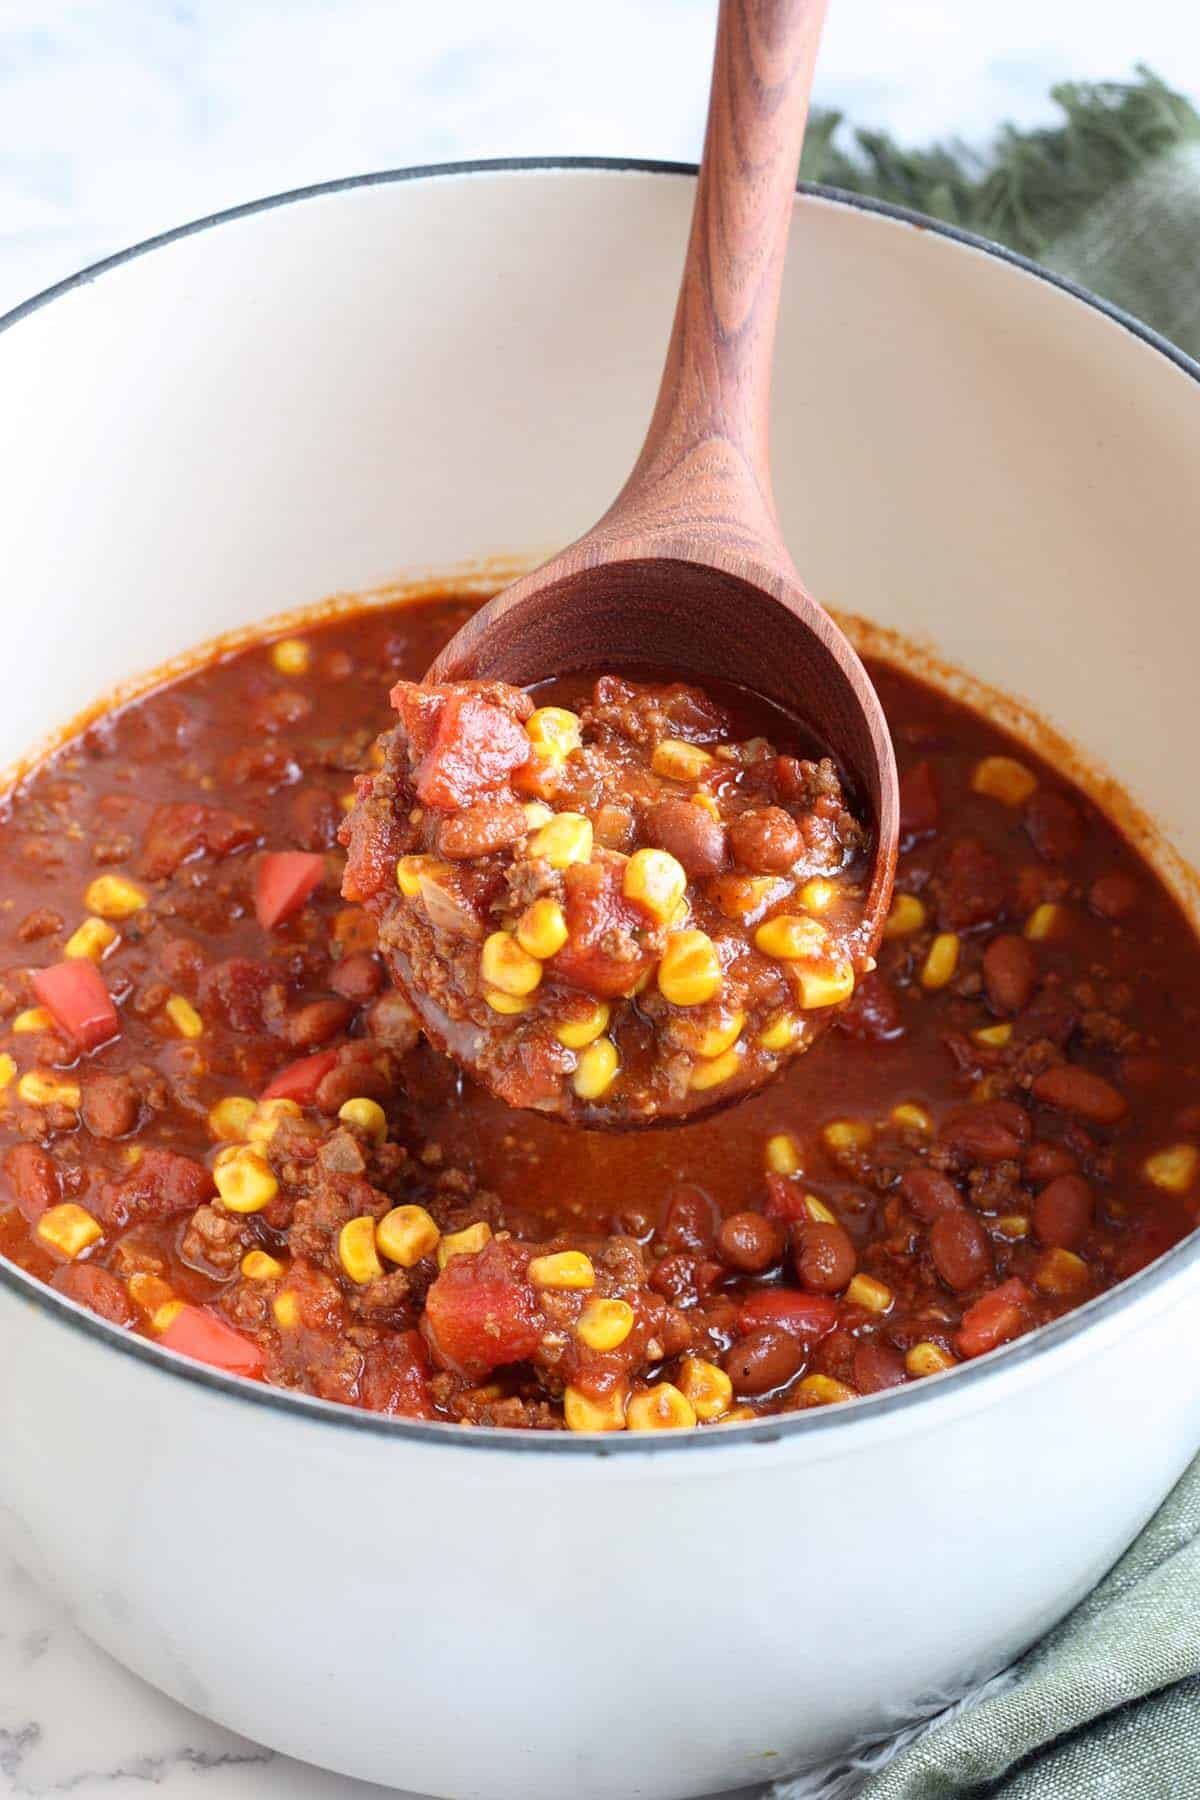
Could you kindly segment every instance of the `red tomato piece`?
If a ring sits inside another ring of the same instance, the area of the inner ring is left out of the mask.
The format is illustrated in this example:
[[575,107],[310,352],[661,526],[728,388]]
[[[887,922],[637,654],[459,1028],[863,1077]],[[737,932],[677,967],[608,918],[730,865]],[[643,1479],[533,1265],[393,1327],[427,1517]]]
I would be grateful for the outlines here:
[[477,696],[452,694],[445,702],[438,717],[429,753],[422,758],[416,777],[416,795],[423,804],[441,810],[456,810],[504,786],[513,771],[530,760],[530,740],[522,725],[505,709]]
[[828,1295],[804,1293],[785,1289],[765,1289],[751,1295],[742,1303],[739,1324],[740,1331],[744,1334],[763,1326],[775,1326],[809,1340],[821,1338],[835,1327],[838,1317],[838,1303]]
[[1026,1323],[1026,1309],[1032,1297],[1029,1290],[1019,1278],[1012,1278],[986,1293],[965,1311],[956,1340],[957,1347],[962,1356],[970,1358],[984,1354],[1021,1333]]
[[114,1003],[96,966],[85,958],[70,960],[32,972],[31,983],[36,997],[84,1050],[92,1050],[116,1036],[120,1030],[120,1022]]
[[655,960],[653,948],[644,948],[648,916],[624,899],[617,870],[607,863],[583,863],[570,866],[564,873],[567,941],[550,962],[549,968],[563,982],[603,998],[628,996]]
[[338,1061],[337,1048],[319,1052],[291,1063],[278,1072],[260,1095],[260,1099],[289,1098],[303,1105],[314,1105],[318,1086]]
[[544,1322],[532,1285],[523,1277],[528,1250],[492,1241],[477,1253],[453,1256],[427,1292],[424,1320],[425,1335],[436,1364],[478,1381],[499,1366],[525,1360],[538,1348]]
[[286,851],[266,853],[260,860],[255,871],[255,910],[259,924],[265,929],[270,930],[296,913],[320,884],[325,872],[324,858],[317,853]]
[[263,1352],[257,1344],[203,1307],[185,1303],[162,1333],[159,1341],[172,1350],[225,1371],[252,1379],[261,1379],[264,1365]]
[[765,1176],[767,1199],[762,1209],[767,1217],[794,1222],[810,1219],[805,1203],[804,1189],[791,1180],[771,1171],[767,1171]]

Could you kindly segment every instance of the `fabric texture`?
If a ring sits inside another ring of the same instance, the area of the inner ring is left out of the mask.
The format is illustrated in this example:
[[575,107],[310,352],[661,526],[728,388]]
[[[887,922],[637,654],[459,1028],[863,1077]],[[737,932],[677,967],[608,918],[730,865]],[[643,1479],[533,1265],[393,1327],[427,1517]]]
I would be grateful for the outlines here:
[[[1009,1671],[935,1716],[830,1768],[775,1785],[774,1800],[1200,1800],[1200,1462],[1198,1458],[1128,1552],[1087,1599]],[[818,116],[802,174],[911,207],[991,236],[1120,306],[1200,358],[1200,118],[1187,101],[1144,70],[1136,83],[1068,86],[1054,91],[1067,116],[1064,126],[1035,133],[1005,132],[988,156],[956,146],[910,151],[877,134],[858,132],[852,154],[837,149],[837,115]]]

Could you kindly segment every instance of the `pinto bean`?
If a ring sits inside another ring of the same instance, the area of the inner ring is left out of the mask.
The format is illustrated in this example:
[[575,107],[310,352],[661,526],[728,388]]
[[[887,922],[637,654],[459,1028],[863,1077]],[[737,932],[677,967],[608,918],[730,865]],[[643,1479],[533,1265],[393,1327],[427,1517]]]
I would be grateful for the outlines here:
[[906,1027],[899,999],[885,977],[877,970],[862,977],[849,1001],[838,1012],[835,1023],[840,1030],[859,1040],[878,1043],[893,1041],[905,1035]]
[[1088,903],[1091,910],[1100,917],[1109,920],[1116,920],[1124,917],[1134,910],[1140,897],[1140,890],[1135,880],[1121,871],[1110,871],[1096,878],[1091,885],[1088,894]]
[[940,1215],[957,1210],[962,1206],[962,1198],[951,1180],[941,1172],[921,1165],[915,1165],[904,1172],[899,1185],[902,1195],[918,1218],[929,1224]]
[[750,808],[730,822],[728,830],[731,849],[738,864],[754,873],[779,873],[789,870],[803,853],[805,846],[803,834],[791,815],[779,807]]
[[695,1251],[706,1249],[716,1239],[721,1221],[719,1212],[709,1195],[696,1185],[680,1184],[669,1193],[656,1233],[658,1241],[670,1249]]
[[438,833],[438,850],[447,859],[467,861],[493,853],[523,836],[529,828],[522,806],[516,800],[479,800],[443,820]]
[[793,1232],[793,1251],[798,1278],[806,1289],[820,1293],[833,1293],[844,1289],[854,1274],[857,1264],[857,1254],[853,1241],[843,1227],[835,1223],[820,1222],[802,1226]]
[[321,999],[307,1003],[288,1015],[285,1027],[288,1043],[300,1049],[314,1049],[327,1042],[348,1026],[355,1014],[356,1008],[350,1001],[343,999]]
[[378,958],[369,952],[355,952],[342,958],[333,968],[329,977],[330,986],[342,997],[358,1004],[373,998],[384,984],[384,971]]
[[341,1061],[325,1074],[316,1090],[315,1103],[320,1110],[334,1114],[349,1099],[359,1097],[381,1100],[388,1098],[390,1084],[386,1075],[369,1060],[359,1058]]
[[1018,1159],[1031,1134],[1030,1117],[1015,1101],[995,1100],[972,1105],[958,1110],[943,1121],[939,1131],[939,1141],[977,1163],[994,1163]]
[[136,1128],[140,1114],[140,1102],[133,1082],[128,1075],[99,1073],[90,1077],[84,1087],[81,1110],[84,1124],[94,1137],[112,1139],[125,1136]]
[[336,843],[341,814],[333,795],[328,790],[314,787],[301,787],[293,792],[289,800],[288,811],[291,824],[290,838],[296,847],[309,852],[319,852],[330,848]]
[[1008,873],[1001,859],[976,839],[966,838],[958,841],[951,847],[940,868],[935,883],[938,925],[941,930],[956,932],[998,921],[1004,913],[1008,894]]
[[649,843],[672,854],[692,879],[718,874],[725,866],[727,858],[725,828],[705,808],[688,799],[670,796],[655,802],[646,815],[644,833]]
[[111,1272],[87,1262],[65,1264],[57,1269],[51,1279],[51,1285],[74,1301],[88,1308],[111,1323],[131,1330],[138,1322],[138,1313],[123,1282]]
[[963,1292],[982,1284],[992,1272],[992,1254],[987,1234],[979,1220],[963,1207],[951,1212],[944,1212],[935,1219],[930,1231],[930,1252],[938,1273],[944,1282],[956,1292]]
[[755,1211],[746,1210],[729,1215],[723,1220],[717,1236],[717,1252],[727,1266],[741,1273],[761,1273],[780,1259],[786,1235],[780,1222]]
[[798,1337],[778,1327],[763,1326],[742,1337],[726,1353],[723,1366],[738,1396],[756,1397],[781,1387],[798,1373],[805,1361],[805,1347]]
[[854,1351],[851,1369],[853,1386],[862,1394],[877,1392],[903,1383],[906,1379],[906,1371],[903,1359],[896,1350],[884,1344],[872,1341],[858,1343]]
[[1039,1241],[1048,1247],[1075,1250],[1085,1241],[1093,1219],[1093,1197],[1088,1183],[1078,1174],[1064,1174],[1051,1181],[1035,1198],[1032,1210],[1034,1232]]
[[1071,1064],[1064,1064],[1045,1071],[1035,1079],[1032,1089],[1034,1097],[1043,1103],[1095,1124],[1114,1124],[1127,1112],[1127,1103],[1123,1095],[1108,1081],[1092,1072]]
[[61,1191],[58,1170],[51,1156],[42,1148],[31,1143],[21,1143],[12,1147],[5,1156],[3,1166],[5,1175],[12,1189],[17,1209],[28,1224],[35,1225],[45,1211],[61,1199]]
[[1032,998],[1038,979],[1037,959],[1030,945],[1023,937],[1003,933],[988,944],[983,954],[982,970],[985,989],[989,1003],[994,1011],[1003,1015],[1014,1015],[1021,1012]]
[[1086,828],[1078,809],[1066,796],[1053,790],[1038,788],[1026,807],[1024,817],[1025,828],[1039,856],[1050,862],[1063,862],[1078,854],[1085,842]]

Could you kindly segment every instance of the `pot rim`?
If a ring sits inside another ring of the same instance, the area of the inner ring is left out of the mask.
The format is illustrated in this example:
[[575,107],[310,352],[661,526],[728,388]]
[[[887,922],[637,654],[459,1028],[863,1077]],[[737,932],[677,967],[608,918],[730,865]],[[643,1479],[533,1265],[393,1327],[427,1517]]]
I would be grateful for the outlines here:
[[[859,1398],[849,1404],[763,1418],[728,1431],[593,1434],[551,1433],[390,1417],[228,1375],[107,1322],[0,1256],[0,1287],[83,1335],[156,1371],[249,1404],[322,1425],[449,1448],[591,1458],[699,1453],[740,1443],[772,1444],[806,1435],[844,1431],[917,1408],[928,1425],[932,1410],[1030,1363],[1155,1294],[1200,1261],[1200,1229],[1186,1237],[1142,1271],[1060,1319],[945,1375]],[[0,315],[0,333],[51,303],[141,256],[210,229],[314,198],[417,180],[509,173],[604,172],[696,177],[695,163],[622,157],[539,156],[469,160],[408,166],[309,185],[231,207],[162,232],[83,268]],[[1159,333],[1078,284],[997,243],[901,206],[819,184],[800,182],[797,192],[831,205],[875,215],[931,233],[1017,269],[1106,317],[1200,385],[1200,365]]]

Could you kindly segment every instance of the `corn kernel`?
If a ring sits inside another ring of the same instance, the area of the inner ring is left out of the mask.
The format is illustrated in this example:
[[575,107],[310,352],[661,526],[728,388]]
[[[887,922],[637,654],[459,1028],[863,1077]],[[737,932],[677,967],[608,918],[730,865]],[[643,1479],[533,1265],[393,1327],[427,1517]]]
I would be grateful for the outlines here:
[[484,1221],[478,1221],[456,1232],[442,1235],[437,1246],[437,1257],[439,1268],[444,1268],[451,1259],[458,1255],[475,1254],[482,1250],[492,1237],[491,1227]]
[[351,789],[342,792],[338,797],[338,805],[344,813],[350,813],[357,804],[358,797],[355,790]]
[[64,956],[69,959],[86,959],[99,963],[118,938],[118,934],[111,924],[98,917],[87,917],[67,941],[64,947]]
[[803,1197],[803,1205],[805,1213],[809,1220],[816,1223],[838,1223],[836,1214],[822,1201],[815,1195],[807,1192]]
[[822,1137],[827,1149],[835,1155],[863,1149],[872,1142],[873,1128],[867,1121],[855,1120],[834,1120],[823,1128]]
[[716,947],[706,933],[696,930],[673,932],[669,937],[657,970],[657,984],[660,992],[669,1003],[680,1006],[702,1005],[716,996],[723,983],[723,970]]
[[1187,1193],[1195,1180],[1200,1154],[1192,1144],[1181,1143],[1152,1154],[1143,1164],[1143,1173],[1151,1183],[1166,1192],[1178,1195]]
[[195,1039],[203,1034],[204,1026],[201,1016],[188,999],[180,994],[172,994],[164,1005],[164,1012],[180,1036],[189,1039]]
[[844,1383],[823,1374],[814,1374],[806,1377],[797,1385],[796,1394],[809,1404],[820,1405],[839,1403],[857,1398],[855,1391]]
[[528,1265],[527,1273],[529,1281],[536,1287],[563,1291],[586,1290],[594,1287],[595,1273],[590,1258],[581,1251],[562,1251],[533,1258]]
[[616,1077],[619,1069],[619,1058],[617,1050],[611,1039],[601,1036],[582,1049],[572,1081],[573,1089],[578,1098],[588,1101],[601,1098]]
[[758,1042],[761,1047],[773,1053],[781,1053],[789,1048],[801,1034],[804,1020],[798,1015],[785,1011],[774,1013],[759,1034]]
[[130,1276],[127,1283],[129,1295],[143,1312],[152,1317],[159,1309],[168,1304],[176,1297],[169,1283],[160,1276],[149,1272],[138,1271]]
[[720,809],[716,800],[712,793],[704,788],[693,793],[690,797],[692,803],[702,809],[715,821],[720,823],[721,819]]
[[1011,1038],[1013,1029],[1011,1022],[1003,1021],[989,1026],[980,1028],[972,1032],[973,1041],[980,1046],[992,1048],[1001,1048],[1007,1045]]
[[816,920],[806,916],[779,914],[757,926],[754,936],[755,945],[763,954],[778,960],[810,960],[821,955],[827,946],[828,935],[824,927]]
[[66,1258],[73,1259],[102,1236],[101,1227],[95,1218],[83,1208],[72,1202],[63,1202],[47,1209],[39,1218],[36,1228],[36,1237],[44,1244]]
[[899,1103],[892,1110],[890,1116],[891,1122],[899,1129],[918,1132],[923,1135],[929,1135],[933,1129],[933,1121],[926,1109],[915,1103]]
[[692,1428],[697,1422],[697,1415],[689,1399],[674,1384],[664,1381],[636,1393],[631,1397],[626,1408],[626,1427],[632,1431],[643,1431]]
[[586,863],[591,859],[593,844],[593,830],[590,820],[583,815],[571,812],[557,813],[529,839],[529,853],[532,857],[544,859],[555,869],[563,869],[573,864]]
[[338,1256],[343,1272],[357,1285],[365,1285],[383,1275],[383,1268],[376,1251],[375,1236],[375,1220],[369,1215],[362,1215],[351,1219],[342,1226],[338,1238]]
[[423,1259],[432,1255],[437,1248],[441,1237],[439,1227],[425,1208],[414,1204],[400,1205],[385,1214],[376,1227],[376,1244],[384,1256],[401,1267],[410,1268]]
[[977,793],[998,799],[1005,805],[1016,807],[1025,804],[1037,787],[1037,777],[1027,766],[1012,758],[1000,754],[983,758],[976,766],[972,778],[972,788]]
[[760,1416],[750,1405],[740,1404],[733,1407],[721,1417],[720,1423],[726,1425],[754,1420]]
[[906,1370],[911,1376],[922,1377],[939,1373],[956,1366],[956,1359],[938,1345],[930,1341],[923,1341],[910,1348],[905,1357]]
[[662,923],[671,921],[685,895],[687,879],[685,870],[674,856],[662,849],[644,848],[635,851],[625,865],[623,876],[623,893],[626,898],[641,905]]
[[420,879],[430,862],[430,858],[420,855],[405,855],[398,860],[395,871],[397,888],[403,897],[410,899],[418,899],[421,892]]
[[790,970],[801,1007],[807,1011],[836,1005],[850,998],[855,989],[855,976],[853,965],[846,959],[842,959],[830,970],[822,970],[801,964]]
[[788,1133],[778,1133],[767,1139],[765,1149],[765,1159],[766,1167],[773,1172],[782,1176],[792,1176],[801,1170],[802,1164],[798,1148],[793,1138]]
[[923,928],[926,917],[926,909],[921,900],[915,896],[896,892],[883,931],[884,938],[888,940],[914,934]]
[[56,1105],[77,1109],[81,1102],[81,1090],[78,1083],[46,1070],[35,1069],[28,1071],[20,1077],[17,1083],[17,1093],[20,1099],[30,1105],[50,1107]]
[[559,1043],[569,1048],[584,1048],[605,1032],[609,1023],[611,1009],[606,1002],[593,1001],[589,1011],[559,1022],[552,1027],[552,1034]]
[[1036,907],[1027,920],[1024,929],[1024,936],[1031,941],[1044,941],[1059,935],[1066,923],[1066,913],[1062,907],[1052,902],[1044,902]]
[[777,877],[759,876],[726,875],[717,878],[711,885],[710,891],[720,910],[726,917],[741,921],[748,921],[765,910],[768,905],[786,896],[790,890],[789,883]]
[[240,1272],[244,1278],[253,1281],[266,1281],[280,1278],[285,1272],[284,1264],[264,1251],[257,1249],[248,1252],[241,1261]]
[[997,1233],[1008,1241],[1020,1241],[1029,1235],[1031,1219],[1026,1214],[1011,1214],[997,1217],[994,1222],[994,1228]]
[[745,1014],[738,1010],[722,1020],[707,1027],[703,1030],[695,1047],[696,1054],[706,1059],[719,1057],[737,1043],[745,1023]]
[[1045,1250],[1033,1273],[1034,1284],[1041,1292],[1058,1297],[1071,1297],[1079,1294],[1088,1286],[1089,1274],[1086,1262],[1073,1252],[1059,1247]]
[[525,803],[522,808],[525,818],[527,831],[534,831],[547,824],[554,816],[553,810],[544,801],[534,800]]
[[633,1306],[623,1299],[595,1297],[586,1303],[575,1326],[575,1335],[586,1348],[602,1353],[617,1349],[628,1337],[635,1321]]
[[543,896],[532,903],[521,916],[516,925],[516,940],[525,953],[543,962],[554,956],[567,941],[568,931],[562,907],[553,897]]
[[568,1429],[575,1432],[605,1432],[625,1429],[625,1397],[622,1390],[615,1388],[601,1399],[595,1399],[568,1385],[563,1393],[564,1419]]
[[88,911],[106,920],[124,920],[147,906],[147,895],[131,881],[119,875],[105,874],[95,878],[85,890],[84,902]]
[[7,1088],[15,1078],[17,1071],[17,1064],[11,1055],[6,1052],[0,1054],[0,1092]]
[[893,1304],[893,1294],[885,1284],[866,1274],[859,1273],[852,1277],[845,1291],[845,1298],[848,1303],[859,1306],[876,1313],[886,1313]]
[[679,1390],[691,1406],[697,1419],[706,1422],[721,1418],[727,1413],[732,1403],[733,1392],[731,1379],[717,1364],[689,1355],[680,1364]]
[[271,650],[271,658],[276,669],[281,673],[288,676],[296,676],[305,673],[310,665],[311,651],[309,644],[302,639],[296,638],[285,638],[274,644]]
[[742,1060],[741,1046],[736,1045],[715,1058],[698,1062],[692,1069],[689,1078],[689,1088],[693,1091],[707,1091],[732,1079],[738,1073]]
[[272,1311],[278,1325],[283,1329],[292,1329],[300,1322],[300,1304],[298,1295],[292,1290],[286,1290],[276,1295],[272,1303]]
[[300,1119],[303,1115],[299,1103],[289,1098],[275,1097],[258,1102],[244,1129],[245,1138],[252,1144],[270,1143],[285,1119]]
[[338,1116],[343,1122],[354,1126],[375,1142],[382,1142],[387,1138],[388,1126],[386,1114],[377,1101],[366,1097],[355,1097],[346,1101],[338,1110]]
[[581,721],[574,712],[560,707],[548,706],[536,709],[526,723],[526,730],[530,738],[533,752],[539,758],[555,762],[562,762],[581,745]]
[[19,1012],[14,1018],[10,1030],[16,1034],[30,1034],[52,1030],[55,1022],[46,1007],[36,1006]]
[[667,738],[660,741],[654,750],[651,762],[652,771],[661,777],[682,781],[699,781],[711,767],[714,759],[709,752],[700,747],[679,739]]
[[928,990],[938,990],[946,986],[953,978],[959,964],[960,940],[955,933],[938,933],[930,947],[920,977],[921,985]]
[[160,1334],[165,1332],[183,1310],[184,1304],[182,1300],[175,1298],[166,1302],[158,1308],[151,1317],[150,1323],[155,1332]]
[[801,905],[809,912],[818,914],[827,911],[836,899],[838,890],[836,884],[823,877],[814,877],[803,884],[799,890],[797,897]]
[[488,1006],[497,1013],[506,1016],[520,1016],[532,1010],[534,1003],[530,998],[507,994],[498,989],[485,989],[483,997]]
[[268,1163],[256,1150],[238,1146],[218,1157],[214,1170],[214,1180],[223,1203],[228,1210],[238,1214],[251,1214],[262,1210],[274,1199],[278,1191],[278,1182]]

